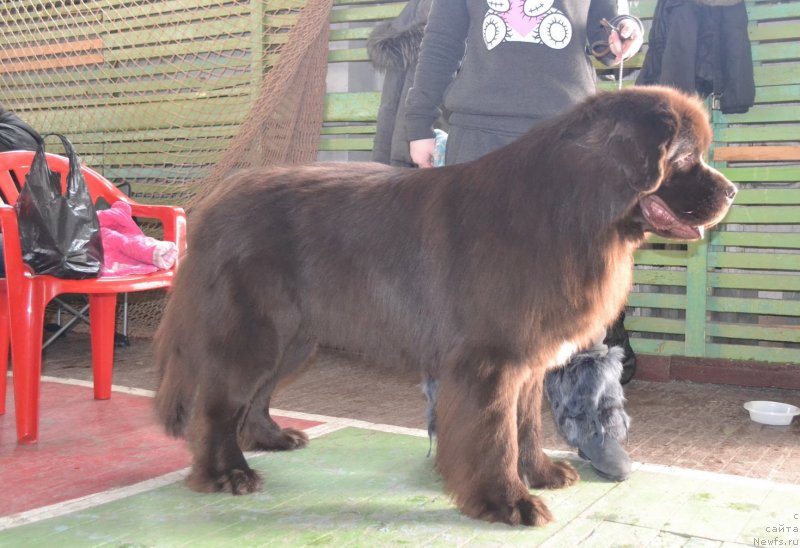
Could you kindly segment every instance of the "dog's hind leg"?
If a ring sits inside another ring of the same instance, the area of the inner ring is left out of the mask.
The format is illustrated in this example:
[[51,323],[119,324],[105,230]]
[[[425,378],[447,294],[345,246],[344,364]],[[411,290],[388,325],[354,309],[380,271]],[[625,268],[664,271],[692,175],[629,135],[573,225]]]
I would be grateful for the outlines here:
[[[279,292],[272,292],[269,300],[255,301],[247,295],[238,296],[228,310],[227,321],[223,324],[215,323],[208,328],[205,343],[206,353],[195,366],[200,376],[197,398],[193,407],[187,434],[194,458],[192,469],[187,481],[192,489],[203,492],[228,490],[234,494],[250,493],[261,488],[261,478],[247,464],[239,444],[239,432],[254,398],[267,402],[272,388],[281,377],[281,359],[284,354],[285,341],[291,341],[300,324],[298,311]],[[272,432],[271,423],[267,420],[268,432]],[[303,353],[299,348],[294,351],[298,356]],[[238,284],[237,288],[250,287],[245,284]]]
[[443,477],[446,490],[452,494],[457,505],[468,516],[494,522],[504,522],[510,524],[543,525],[552,520],[552,515],[542,500],[530,494],[527,487],[520,478],[517,466],[518,458],[517,433],[517,398],[528,371],[524,365],[512,364],[491,352],[469,352],[470,357],[443,372],[440,381],[436,413],[438,423],[437,466]]
[[519,453],[518,468],[520,477],[529,487],[538,488],[554,489],[571,486],[579,480],[579,473],[566,461],[554,462],[543,452],[541,424],[541,416],[544,369],[535,369],[521,387],[517,404],[518,422],[518,435]]
[[239,444],[242,450],[262,450],[273,451],[298,449],[307,446],[308,436],[300,430],[292,428],[281,428],[270,415],[269,408],[271,397],[279,381],[294,374],[297,370],[305,368],[315,358],[317,347],[316,341],[311,338],[305,329],[300,328],[294,335],[283,351],[277,375],[264,379],[247,409],[239,431]]
[[237,443],[237,428],[244,407],[231,401],[227,382],[221,381],[200,390],[190,420],[187,435],[194,458],[191,471],[187,479],[187,483],[191,489],[201,492],[211,492],[228,491],[236,495],[250,493],[260,490],[262,481],[258,473],[251,469]]

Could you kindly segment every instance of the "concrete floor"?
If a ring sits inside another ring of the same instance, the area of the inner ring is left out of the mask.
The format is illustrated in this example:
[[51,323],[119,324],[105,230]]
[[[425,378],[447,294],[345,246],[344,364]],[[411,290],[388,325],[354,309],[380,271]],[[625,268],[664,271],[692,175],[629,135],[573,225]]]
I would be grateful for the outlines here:
[[[800,484],[800,418],[787,427],[765,426],[752,422],[742,405],[749,400],[774,400],[800,405],[800,391],[729,386],[680,382],[659,383],[634,380],[626,386],[627,410],[633,419],[627,447],[633,460],[645,463],[673,466]],[[353,418],[374,423],[425,429],[424,401],[417,376],[385,368],[371,367],[350,357],[327,352],[298,380],[276,395],[272,403],[275,408],[329,416]],[[43,375],[91,380],[89,340],[82,333],[71,333],[49,347],[45,355]],[[113,384],[155,390],[156,379],[149,339],[133,339],[131,346],[117,349]],[[552,420],[545,418],[546,448],[560,450],[571,450],[556,434]]]

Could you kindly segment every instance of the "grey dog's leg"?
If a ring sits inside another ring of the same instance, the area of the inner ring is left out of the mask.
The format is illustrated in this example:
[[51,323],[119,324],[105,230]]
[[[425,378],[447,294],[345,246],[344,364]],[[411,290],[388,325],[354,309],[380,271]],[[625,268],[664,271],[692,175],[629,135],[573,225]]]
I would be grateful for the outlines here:
[[435,406],[439,384],[438,380],[427,374],[423,380],[422,388],[427,400],[426,414],[428,423],[429,445],[429,451],[427,456],[430,457],[432,452],[433,445],[433,441],[436,431],[436,421]]
[[619,381],[622,370],[623,350],[619,347],[608,348],[602,345],[597,345],[589,350],[576,354],[566,366],[548,372],[545,381],[545,389],[551,404],[559,432],[570,445],[580,447],[596,435],[609,436],[615,440],[622,441],[626,440],[630,419],[624,409],[624,393]]
[[621,347],[608,348],[601,344],[575,355],[565,367],[553,370],[545,377],[545,389],[553,410],[554,417],[560,433],[569,444],[579,448],[581,456],[592,460],[592,466],[602,475],[610,479],[623,480],[630,474],[631,461],[620,444],[626,440],[630,419],[624,408],[625,397],[620,382],[624,352]]

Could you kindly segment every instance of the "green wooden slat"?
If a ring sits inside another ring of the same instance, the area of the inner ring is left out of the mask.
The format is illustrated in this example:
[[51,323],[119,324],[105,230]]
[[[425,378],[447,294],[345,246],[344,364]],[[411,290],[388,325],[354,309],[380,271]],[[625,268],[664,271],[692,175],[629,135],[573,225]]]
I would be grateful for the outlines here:
[[629,2],[629,8],[631,14],[643,19],[652,19],[656,4],[655,0],[637,0],[639,1]]
[[635,284],[660,285],[686,286],[686,275],[685,271],[665,270],[660,268],[656,269],[650,269],[634,268],[633,279]]
[[800,350],[787,348],[764,347],[727,344],[729,345],[711,344],[706,344],[706,355],[710,357],[729,360],[762,361],[776,363],[785,363],[795,365],[800,364]]
[[[55,115],[45,112],[31,112],[26,115],[25,120],[34,127],[47,127],[49,131],[68,134],[74,131],[115,131],[121,129],[137,129],[168,128],[174,126],[201,125],[218,125],[230,122],[232,113],[246,111],[240,99],[199,99],[167,102],[143,107],[135,106],[111,106],[77,110],[64,110]],[[203,113],[202,118],[197,115]]]
[[756,26],[752,24],[749,27],[748,34],[751,41],[786,40],[797,40],[800,36],[800,29],[795,21],[789,21],[770,24],[760,24]]
[[[376,0],[333,0],[333,6],[338,7],[345,8],[349,6],[355,5],[356,6],[364,4],[374,4]],[[397,3],[401,8],[405,6],[407,2],[403,1]]]
[[786,84],[780,85],[760,86],[756,88],[756,95],[755,100],[756,104],[763,103],[774,103],[795,101],[800,94],[800,85],[796,84]]
[[[187,163],[187,154],[171,149],[165,152],[140,152],[136,150],[134,145],[127,153],[110,154],[104,153],[92,155],[82,153],[82,157],[87,165],[99,165],[119,167],[156,166],[173,164],[177,165]],[[200,164],[212,164],[217,162],[226,146],[213,150],[192,149],[190,159],[191,165]]]
[[729,211],[724,220],[727,223],[740,223],[747,224],[751,223],[760,224],[794,224],[800,222],[800,206],[742,206],[734,205]]
[[795,60],[800,58],[800,43],[757,43],[751,45],[751,52],[754,61],[774,61]]
[[[183,29],[187,27],[202,26],[217,22],[230,22],[231,25],[226,34],[237,28],[249,30],[248,20],[251,13],[250,7],[243,5],[238,6],[227,4],[221,6],[219,2],[207,2],[205,6],[197,5],[200,9],[186,9],[186,2],[182,2],[183,6],[175,9],[175,2],[160,2],[154,3],[134,5],[127,9],[107,11],[103,18],[103,31],[110,33],[118,32],[124,35],[129,31],[145,32],[149,30],[158,30],[162,32],[151,37],[159,40],[173,34],[173,29],[179,32],[175,35],[183,37]],[[139,42],[144,38],[140,35],[133,43]],[[169,5],[170,9],[162,10]],[[166,28],[170,32],[163,32]]]
[[372,122],[376,121],[380,102],[380,92],[338,92],[336,93],[328,93],[326,97],[323,117],[325,121],[334,122],[346,122],[351,121],[368,122]]
[[319,150],[324,151],[370,151],[373,149],[374,141],[372,138],[366,139],[341,139],[325,138],[327,139],[320,139]]
[[[800,120],[800,106],[788,105],[756,105],[746,113],[740,114],[721,114],[721,122],[732,124],[755,123],[778,122],[795,122]],[[794,81],[800,81],[800,67],[799,65],[797,77]]]
[[207,174],[209,168],[194,166],[184,168],[170,167],[152,167],[130,168],[103,168],[103,175],[109,179],[120,180],[151,179],[183,179],[187,180],[198,179]]
[[766,5],[764,4],[756,5],[748,3],[747,8],[748,20],[752,22],[755,21],[761,21],[782,19],[791,18],[800,18],[800,5],[796,2],[779,3]]
[[713,272],[709,274],[709,287],[732,289],[749,289],[771,291],[800,291],[800,272],[796,272],[781,274],[770,274],[760,273],[756,274],[744,273],[717,273]]
[[[169,63],[131,67],[114,67],[113,78],[124,79],[163,78],[194,71],[199,72],[207,72],[222,69],[233,71],[239,69],[249,70],[250,60],[246,59],[226,59],[224,64],[217,60],[191,59],[183,59],[181,64]],[[9,87],[33,84],[37,86],[57,85],[68,82],[104,81],[109,79],[111,75],[108,68],[91,68],[82,67],[78,69],[66,70],[51,74],[37,73],[32,75],[17,73],[9,75],[0,75],[0,87]]]
[[[133,4],[129,1],[116,0],[113,4],[118,4],[117,8],[109,9],[110,5],[109,0],[102,0],[105,8],[103,17],[110,22],[121,21],[148,20],[152,19],[167,20],[197,19],[208,18],[209,14],[215,17],[220,16],[215,12],[221,4],[218,0],[193,0],[189,3],[185,0],[162,0],[155,2]],[[231,14],[242,13],[249,13],[250,6],[243,4],[225,4]],[[271,4],[276,0],[268,0]]]
[[321,129],[321,135],[331,135],[354,134],[375,134],[376,130],[376,125],[372,124],[354,125],[328,126],[323,126]]
[[376,21],[393,18],[400,14],[404,6],[401,2],[395,4],[391,4],[363,7],[354,7],[346,9],[333,9],[331,16],[331,23],[356,22],[367,22]]
[[629,295],[628,306],[634,307],[651,308],[682,309],[686,309],[686,296],[681,294],[643,293],[636,292]]
[[636,264],[644,264],[666,266],[685,266],[687,258],[685,252],[665,250],[641,250],[636,250],[635,257]]
[[800,78],[800,65],[796,63],[783,63],[779,64],[766,64],[754,66],[754,78],[758,86],[790,85],[797,83]]
[[733,181],[738,182],[778,182],[795,181],[800,180],[800,167],[796,166],[759,166],[757,167],[748,167],[718,168],[724,175]]
[[275,28],[286,29],[293,28],[299,17],[299,13],[266,13],[264,19],[264,26],[267,28]]
[[797,270],[800,263],[800,255],[796,254],[760,253],[749,253],[741,252],[739,253],[711,253],[709,259],[709,266],[713,268],[733,268],[767,270],[783,270],[790,271]]
[[784,204],[789,205],[800,204],[800,188],[789,188],[781,189],[772,188],[768,189],[740,189],[736,196],[735,201],[736,205],[763,204]]
[[749,340],[758,340],[780,342],[800,343],[800,326],[788,326],[782,327],[766,326],[762,326],[754,324],[720,324],[710,323],[707,327],[706,331],[709,336]]
[[361,27],[357,28],[353,28],[331,29],[328,41],[333,42],[353,40],[366,40],[372,31],[373,27]]
[[353,48],[349,49],[338,49],[329,51],[328,56],[328,62],[346,62],[369,61],[369,57],[366,48]]
[[188,76],[184,79],[171,79],[92,82],[88,81],[70,85],[66,82],[61,86],[51,86],[21,89],[17,91],[7,89],[3,97],[17,101],[32,100],[42,101],[49,99],[59,99],[63,101],[67,96],[79,98],[96,95],[97,97],[89,100],[81,99],[83,105],[118,103],[130,102],[125,98],[133,96],[140,102],[143,98],[149,102],[153,101],[154,97],[141,97],[156,92],[180,91],[190,89],[195,93],[231,95],[236,94],[247,95],[251,91],[251,74],[235,74],[219,79],[212,79]]
[[626,330],[630,332],[644,332],[651,333],[674,334],[681,335],[685,333],[685,324],[684,320],[651,317],[627,315],[625,321]]
[[794,301],[771,299],[756,299],[710,296],[708,299],[708,310],[715,312],[729,312],[764,315],[791,316],[795,317],[800,316],[800,301]]
[[675,355],[682,355],[684,352],[684,343],[680,341],[667,341],[652,339],[646,339],[635,337],[631,337],[630,341],[632,346],[637,354],[666,356]]
[[800,232],[796,233],[727,232],[716,232],[714,237],[711,242],[715,245],[768,248],[783,248],[800,250]]
[[[775,125],[759,126],[749,125],[737,127],[723,127],[715,128],[715,141],[724,143],[729,142],[750,142],[754,143],[765,142],[797,141],[798,127],[794,124],[791,125],[787,124],[779,125]],[[800,97],[800,85],[793,86],[791,91],[786,91],[796,97]]]
[[191,56],[204,56],[217,55],[222,58],[218,61],[222,66],[226,57],[239,59],[243,56],[238,53],[234,56],[231,52],[240,52],[245,44],[246,40],[243,36],[220,35],[213,32],[209,32],[197,40],[179,43],[170,43],[169,39],[161,43],[140,44],[105,51],[104,56],[107,64],[130,61],[163,63],[162,58],[166,56],[186,57]]

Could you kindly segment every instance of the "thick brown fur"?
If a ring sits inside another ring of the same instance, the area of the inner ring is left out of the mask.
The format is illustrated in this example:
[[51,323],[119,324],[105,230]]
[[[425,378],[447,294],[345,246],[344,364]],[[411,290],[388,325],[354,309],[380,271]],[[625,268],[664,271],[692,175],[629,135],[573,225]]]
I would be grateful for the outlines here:
[[539,416],[544,372],[565,357],[563,349],[585,347],[622,309],[631,286],[633,253],[648,232],[689,240],[701,237],[696,227],[714,225],[725,214],[736,191],[731,183],[701,160],[712,139],[707,117],[699,100],[655,86],[598,95],[502,149],[470,163],[426,170],[395,168],[363,162],[254,170],[238,174],[200,205],[190,221],[189,249],[177,276],[156,341],[156,359],[162,375],[155,405],[168,433],[187,436],[195,459],[188,483],[196,490],[245,493],[260,489],[260,478],[246,463],[241,449],[293,449],[308,442],[303,432],[281,428],[269,417],[269,402],[276,385],[312,360],[320,344],[359,352],[372,362],[391,362],[422,370],[439,378],[437,466],[458,507],[471,517],[514,524],[541,525],[553,519],[545,504],[528,487],[557,488],[573,484],[579,477],[568,463],[553,463],[542,451]]

